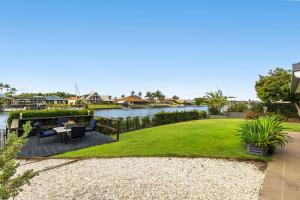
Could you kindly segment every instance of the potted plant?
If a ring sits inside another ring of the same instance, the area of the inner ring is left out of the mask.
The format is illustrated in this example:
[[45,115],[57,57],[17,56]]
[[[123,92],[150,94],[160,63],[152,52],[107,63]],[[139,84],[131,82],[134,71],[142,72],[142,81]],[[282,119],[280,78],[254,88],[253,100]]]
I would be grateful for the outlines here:
[[276,114],[271,116],[263,116],[253,120],[248,120],[241,124],[240,128],[238,130],[238,134],[241,141],[247,145],[247,151],[249,154],[262,155],[266,156],[275,150],[278,146],[283,147],[288,141],[289,137],[287,133],[283,131],[282,120]]

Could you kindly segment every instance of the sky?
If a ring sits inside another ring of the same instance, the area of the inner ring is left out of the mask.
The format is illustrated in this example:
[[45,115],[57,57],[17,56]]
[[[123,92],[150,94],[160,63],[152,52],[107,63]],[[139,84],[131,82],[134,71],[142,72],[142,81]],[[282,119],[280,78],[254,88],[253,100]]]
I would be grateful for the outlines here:
[[203,96],[209,91],[222,90],[225,95],[236,97],[241,100],[256,99],[255,82],[261,74],[265,74],[271,69],[278,67],[290,69],[292,64],[300,61],[300,1],[294,0],[156,0],[45,0],[0,0],[0,82],[7,83],[17,88],[19,92],[46,92],[63,91],[75,93],[74,83],[78,85],[81,94],[96,90],[99,94],[116,96],[129,95],[132,90],[145,92],[159,89],[170,98],[174,95],[187,99]]

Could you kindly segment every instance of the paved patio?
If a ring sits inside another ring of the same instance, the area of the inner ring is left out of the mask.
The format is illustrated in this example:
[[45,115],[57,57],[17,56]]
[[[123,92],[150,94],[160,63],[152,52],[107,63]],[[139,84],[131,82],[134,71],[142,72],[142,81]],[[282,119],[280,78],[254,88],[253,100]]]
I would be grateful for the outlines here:
[[287,200],[300,199],[300,138],[300,133],[291,132],[288,134],[292,137],[292,141],[288,143],[286,147],[282,149],[275,153],[268,167],[267,172],[264,183],[262,193],[261,191],[260,199],[265,200]]
[[80,141],[78,140],[70,141],[66,144],[61,142],[54,142],[52,137],[48,138],[43,138],[39,144],[37,144],[36,140],[36,136],[34,136],[30,137],[26,143],[22,148],[18,155],[19,158],[45,157],[46,157],[70,151],[76,150],[93,146],[103,144],[112,143],[110,142],[115,142],[116,140],[108,136],[98,132],[89,132],[91,133],[86,133],[86,136]]

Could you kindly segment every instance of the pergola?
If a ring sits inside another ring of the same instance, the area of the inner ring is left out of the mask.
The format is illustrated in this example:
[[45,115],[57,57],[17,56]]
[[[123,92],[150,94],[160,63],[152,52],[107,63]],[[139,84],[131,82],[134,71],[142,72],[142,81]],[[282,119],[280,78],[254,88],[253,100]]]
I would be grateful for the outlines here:
[[300,93],[300,61],[299,63],[293,64],[292,67],[293,72],[292,75],[291,90],[292,93]]

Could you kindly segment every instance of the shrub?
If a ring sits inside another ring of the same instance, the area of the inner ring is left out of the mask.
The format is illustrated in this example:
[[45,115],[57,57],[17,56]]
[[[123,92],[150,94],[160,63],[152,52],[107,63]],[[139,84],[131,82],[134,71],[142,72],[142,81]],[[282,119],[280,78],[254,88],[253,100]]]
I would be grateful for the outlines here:
[[14,198],[18,193],[21,189],[19,188],[30,181],[29,180],[36,174],[33,170],[28,170],[19,175],[15,175],[20,164],[19,162],[16,162],[16,157],[22,146],[25,142],[28,135],[32,129],[30,122],[26,122],[23,126],[25,133],[22,137],[17,137],[16,133],[12,133],[8,134],[8,138],[5,142],[4,147],[0,151],[0,199],[7,199]]
[[289,118],[297,118],[299,117],[296,106],[294,104],[290,103],[274,103],[267,105],[268,109],[267,111],[271,113],[275,113],[281,115],[282,115]]
[[246,104],[244,103],[235,103],[233,104],[232,104],[228,110],[230,111],[228,112],[243,112],[248,109]]
[[247,118],[245,119],[256,119],[261,116],[262,116],[262,113],[253,111],[249,111],[247,112],[245,117]]
[[283,147],[288,141],[288,137],[287,133],[283,132],[283,129],[282,122],[278,116],[264,116],[257,118],[259,119],[245,121],[245,122],[241,124],[240,128],[238,130],[238,134],[240,138],[241,141],[247,144],[251,144],[256,146],[257,147],[264,148],[271,151],[274,151],[276,147],[280,146]]
[[198,112],[199,116],[200,119],[204,119],[207,118],[207,112],[205,111],[200,111]]
[[173,112],[162,112],[155,114],[155,116],[153,118],[153,124],[156,126],[160,125],[173,123],[180,122],[184,121],[195,120],[200,118],[199,112],[195,110],[193,111]]
[[20,113],[22,113],[22,118],[31,118],[48,117],[67,116],[73,116],[88,115],[88,113],[93,114],[93,111],[87,110],[65,110],[59,109],[57,110],[37,110],[19,111],[14,111],[10,112],[7,120],[8,124],[11,124],[12,120],[15,119],[19,119],[20,117]]

